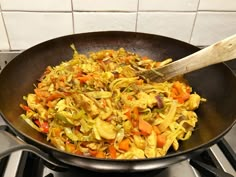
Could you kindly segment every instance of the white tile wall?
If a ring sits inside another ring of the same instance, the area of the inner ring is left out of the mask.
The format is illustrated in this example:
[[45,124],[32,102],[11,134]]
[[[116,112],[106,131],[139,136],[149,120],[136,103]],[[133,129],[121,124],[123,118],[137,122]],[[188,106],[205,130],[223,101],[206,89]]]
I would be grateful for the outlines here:
[[0,27],[0,50],[18,50],[25,49],[40,42],[59,36],[75,33],[112,30],[131,31],[143,32],[163,35],[179,39],[199,46],[208,45],[227,36],[236,33],[236,0],[144,0],[55,0],[0,0]]
[[138,1],[139,0],[73,0],[73,9],[77,11],[137,11]]
[[201,0],[199,6],[199,10],[206,10],[219,11],[223,10],[221,11],[236,11],[236,1],[234,0]]
[[173,12],[139,12],[138,16],[137,31],[139,32],[143,32],[157,34],[171,37],[188,42],[189,42],[194,21],[195,13],[187,12],[189,13]]
[[136,17],[136,13],[123,13],[119,12],[115,13],[107,12],[75,12],[74,15],[74,22],[75,32],[78,33],[84,32],[99,31],[113,30],[130,31],[135,31]]
[[0,12],[0,50],[9,50],[9,46],[6,32],[5,30],[2,16],[1,11]]
[[65,35],[72,34],[73,32],[72,17],[72,13],[50,13],[30,12],[2,12],[6,23],[6,28],[8,32],[11,48],[17,50],[25,49],[43,41],[60,36]]
[[197,16],[197,17],[192,37],[191,42],[192,44],[197,45],[208,45],[218,41],[231,35],[236,34],[236,12],[199,12]]
[[139,0],[139,10],[144,11],[148,10],[149,11],[161,10],[161,11],[165,10],[170,11],[196,11],[198,6],[199,0]]
[[35,11],[70,11],[72,10],[71,5],[71,0],[0,0],[2,10],[16,10]]

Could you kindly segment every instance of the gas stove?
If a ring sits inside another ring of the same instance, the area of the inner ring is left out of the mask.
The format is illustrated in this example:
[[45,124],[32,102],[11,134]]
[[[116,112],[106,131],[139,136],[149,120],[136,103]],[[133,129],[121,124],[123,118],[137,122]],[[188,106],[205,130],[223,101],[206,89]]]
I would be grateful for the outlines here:
[[[236,143],[235,139],[236,131],[236,125],[225,136],[220,142],[212,146],[197,156],[167,167],[167,168],[149,171],[136,173],[103,173],[95,172],[83,169],[72,167],[68,170],[62,171],[57,169],[57,171],[49,165],[44,163],[44,161],[35,155],[29,152],[17,151],[8,156],[4,158],[0,159],[0,177],[63,177],[77,177],[75,176],[86,177],[92,176],[101,177],[106,177],[110,176],[119,177],[123,176],[140,177],[184,177],[209,177],[214,176],[231,177],[236,176],[236,154],[235,156],[236,148]],[[0,72],[4,67],[7,63],[21,52],[0,52]],[[236,61],[231,61],[226,63],[230,68],[236,72]],[[0,129],[7,129],[5,123],[0,116]]]

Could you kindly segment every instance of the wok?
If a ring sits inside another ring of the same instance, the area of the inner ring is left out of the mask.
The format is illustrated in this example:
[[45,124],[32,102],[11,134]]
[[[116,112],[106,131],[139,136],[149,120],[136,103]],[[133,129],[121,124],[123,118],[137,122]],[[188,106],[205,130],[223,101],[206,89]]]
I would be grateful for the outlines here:
[[[129,51],[158,60],[163,60],[167,58],[172,58],[176,60],[199,50],[199,48],[184,42],[167,37],[142,33],[110,31],[112,32],[98,32],[77,34],[61,37],[44,42],[33,47],[23,52],[12,60],[3,70],[0,75],[0,110],[4,119],[14,132],[19,138],[12,136],[4,130],[0,130],[0,138],[1,142],[0,149],[0,156],[3,157],[16,150],[21,149],[34,152],[46,160],[54,165],[61,166],[74,166],[99,171],[141,171],[162,168],[190,157],[200,152],[219,141],[232,127],[236,121],[236,111],[235,107],[236,93],[236,80],[235,76],[229,68],[223,63],[214,65],[185,75],[185,77],[196,92],[208,100],[206,103],[201,104],[197,112],[199,119],[196,129],[190,139],[180,144],[180,149],[176,152],[169,152],[165,157],[157,158],[128,160],[100,159],[75,155],[60,151],[47,142],[45,136],[41,134],[32,128],[23,120],[18,116],[23,113],[19,106],[22,101],[22,96],[26,95],[34,89],[33,83],[37,82],[46,67],[49,65],[53,66],[59,64],[63,61],[71,59],[73,52],[69,46],[73,43],[76,47],[79,53],[84,53],[106,49],[118,49],[122,47]],[[20,137],[23,141],[19,140]]]

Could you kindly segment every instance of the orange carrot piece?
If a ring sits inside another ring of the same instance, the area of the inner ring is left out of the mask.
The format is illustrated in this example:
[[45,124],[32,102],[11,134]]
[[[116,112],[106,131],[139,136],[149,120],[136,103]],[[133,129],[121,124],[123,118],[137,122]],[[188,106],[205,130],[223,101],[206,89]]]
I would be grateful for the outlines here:
[[147,56],[143,56],[142,59],[142,60],[146,60],[149,59]]
[[129,139],[126,139],[122,140],[119,144],[119,149],[121,150],[128,151],[130,147],[129,144],[130,144]]
[[104,152],[100,151],[98,151],[95,156],[95,157],[100,158],[105,158],[105,156]]
[[134,107],[131,113],[131,122],[133,126],[133,127],[137,127],[138,126],[139,116],[139,112],[138,107]]
[[95,157],[98,152],[99,151],[89,149],[89,154],[94,157]]
[[161,62],[156,62],[155,65],[155,67],[158,67],[156,68],[160,67]]
[[125,112],[125,114],[130,121],[131,119],[131,109],[128,107],[127,107],[124,109],[128,111]]
[[177,89],[178,93],[181,94],[183,92],[182,85],[179,81],[175,81],[173,84],[173,87]]
[[132,134],[135,135],[141,135],[141,132],[139,131],[132,131]]
[[55,103],[54,105],[52,101],[48,101],[46,105],[50,108],[54,107]]
[[41,122],[37,119],[33,121],[36,123],[34,124],[37,124],[40,129],[43,133],[48,133],[49,131],[49,126],[48,122],[44,121],[46,122]]
[[186,93],[184,90],[182,84],[178,81],[177,81],[173,83],[173,86],[171,90],[171,95],[174,99],[178,100],[179,103],[183,103],[187,100],[189,99],[190,95],[190,89],[188,86],[186,89]]
[[135,82],[136,84],[137,85],[141,85],[145,82],[141,79],[139,79]]
[[132,99],[133,101],[133,96],[129,95],[128,94],[127,99],[131,101]]
[[139,112],[138,107],[134,107],[133,110],[133,118],[136,120],[140,119],[139,118]]
[[78,77],[78,78],[80,82],[80,83],[84,83],[93,77],[90,76],[92,75],[86,75],[84,76]]
[[32,110],[30,108],[30,107],[27,106],[23,104],[20,104],[20,106],[23,110],[28,111]]
[[112,159],[116,159],[116,150],[113,144],[109,146],[109,150],[110,156]]
[[47,101],[51,101],[57,99],[57,98],[61,98],[63,95],[59,93],[53,93],[55,94],[51,94],[48,98],[47,96]]
[[47,91],[42,90],[35,88],[37,89],[34,89],[35,94],[39,97],[49,97],[50,95],[51,94]]
[[166,136],[162,134],[161,135],[157,135],[157,147],[161,148],[165,145],[166,141]]
[[105,108],[107,107],[107,103],[105,99],[100,100],[102,101],[101,105]]
[[157,126],[153,126],[153,129],[156,134],[156,135],[160,135],[161,133],[161,132]]
[[70,143],[66,143],[66,151],[69,152],[73,153],[75,151],[76,147],[74,144]]
[[153,129],[151,124],[150,124],[146,121],[141,118],[139,118],[139,122],[138,127],[140,131],[149,135],[150,133],[151,135],[152,129]]
[[52,130],[53,134],[53,136],[58,137],[60,137],[61,131],[61,129],[59,128],[53,128],[53,132]]
[[79,149],[77,149],[73,152],[78,155],[83,155],[83,151],[82,153]]

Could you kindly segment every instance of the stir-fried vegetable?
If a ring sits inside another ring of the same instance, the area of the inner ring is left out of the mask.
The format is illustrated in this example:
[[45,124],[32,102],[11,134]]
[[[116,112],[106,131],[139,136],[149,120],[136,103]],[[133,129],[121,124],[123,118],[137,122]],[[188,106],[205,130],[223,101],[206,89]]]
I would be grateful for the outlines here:
[[142,57],[134,53],[128,52],[122,48],[118,50],[104,50],[90,53],[88,57],[78,53],[73,45],[74,55],[72,59],[54,67],[47,67],[35,89],[34,93],[30,93],[24,97],[27,103],[19,105],[25,112],[21,117],[32,127],[38,131],[44,133],[49,141],[56,147],[61,150],[76,154],[101,158],[124,159],[148,158],[164,156],[172,145],[174,150],[178,150],[179,146],[178,141],[183,141],[189,139],[196,124],[197,120],[197,116],[193,111],[197,109],[202,99],[198,94],[192,93],[192,88],[187,84],[177,80],[160,83],[149,82],[146,78],[136,77],[135,72],[147,69],[162,67],[172,61],[169,59],[162,61],[155,61],[147,57]]

